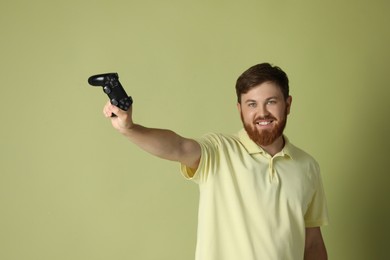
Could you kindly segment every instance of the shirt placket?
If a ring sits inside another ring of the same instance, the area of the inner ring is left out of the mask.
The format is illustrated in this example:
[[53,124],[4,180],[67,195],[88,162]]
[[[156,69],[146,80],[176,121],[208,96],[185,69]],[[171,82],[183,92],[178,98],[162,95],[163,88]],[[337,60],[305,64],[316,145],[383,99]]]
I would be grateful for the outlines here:
[[276,171],[275,170],[274,165],[274,161],[275,157],[270,157],[269,160],[268,174],[269,180],[270,183],[274,182],[275,183],[279,183],[279,179]]

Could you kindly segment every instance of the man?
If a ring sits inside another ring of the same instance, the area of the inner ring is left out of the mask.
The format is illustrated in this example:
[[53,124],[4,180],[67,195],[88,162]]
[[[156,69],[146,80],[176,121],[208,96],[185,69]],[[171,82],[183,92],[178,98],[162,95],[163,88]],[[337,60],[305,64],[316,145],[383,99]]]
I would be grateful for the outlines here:
[[[318,260],[327,259],[327,254],[320,228],[328,222],[326,203],[318,164],[310,155],[291,144],[283,133],[293,98],[289,94],[289,85],[287,76],[280,68],[267,63],[263,63],[251,67],[238,78],[236,85],[237,105],[244,127],[237,135],[210,134],[196,140],[182,137],[170,130],[148,128],[134,123],[132,119],[132,110],[125,112],[107,102],[104,111],[105,116],[110,119],[114,127],[131,141],[144,150],[156,156],[181,163],[181,170],[185,177],[197,183],[200,188],[199,217],[196,256],[196,260],[260,260],[313,259]],[[111,113],[118,115],[112,119]]]

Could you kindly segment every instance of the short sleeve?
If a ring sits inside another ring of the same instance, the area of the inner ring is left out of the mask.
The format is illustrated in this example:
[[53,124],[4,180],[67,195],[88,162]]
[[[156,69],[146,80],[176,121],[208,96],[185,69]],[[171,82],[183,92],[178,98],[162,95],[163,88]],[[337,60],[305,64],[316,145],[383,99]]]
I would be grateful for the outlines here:
[[186,179],[191,180],[197,183],[205,182],[208,178],[209,174],[215,173],[216,163],[218,160],[218,148],[220,145],[220,137],[216,134],[208,134],[198,139],[195,139],[196,142],[198,142],[201,148],[201,155],[199,164],[197,169],[192,169],[181,163],[180,168],[182,174]]
[[318,164],[316,165],[315,180],[315,185],[314,183],[315,191],[311,201],[307,210],[305,214],[305,227],[316,227],[326,225],[328,224],[328,212],[326,199],[324,189],[320,172]]

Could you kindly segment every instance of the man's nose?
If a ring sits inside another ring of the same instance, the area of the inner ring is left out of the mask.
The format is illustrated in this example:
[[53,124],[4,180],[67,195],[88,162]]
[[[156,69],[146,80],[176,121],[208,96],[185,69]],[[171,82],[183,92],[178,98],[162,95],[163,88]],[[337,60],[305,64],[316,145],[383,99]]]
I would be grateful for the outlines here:
[[270,114],[268,110],[266,105],[260,105],[262,106],[258,106],[258,116],[264,118],[268,117]]

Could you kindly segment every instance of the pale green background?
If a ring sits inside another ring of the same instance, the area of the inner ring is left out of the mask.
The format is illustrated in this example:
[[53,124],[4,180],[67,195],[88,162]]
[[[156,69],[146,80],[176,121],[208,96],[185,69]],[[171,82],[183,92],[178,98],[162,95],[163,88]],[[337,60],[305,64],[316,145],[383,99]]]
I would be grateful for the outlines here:
[[86,81],[91,74],[117,71],[126,90],[135,98],[135,120],[146,125],[172,129],[185,136],[198,137],[210,131],[233,133],[240,129],[241,125],[236,109],[234,87],[237,76],[250,66],[265,61],[281,66],[289,74],[293,99],[292,113],[288,121],[287,134],[292,141],[315,156],[320,163],[328,199],[331,224],[323,229],[330,259],[341,260],[389,259],[390,180],[387,162],[389,155],[389,115],[390,5],[388,1],[232,1],[212,0],[190,1],[119,1],[85,1],[79,0],[53,1],[1,0],[0,5],[1,140],[0,150],[0,260],[179,259],[193,259],[195,245],[198,191],[196,186],[180,177],[178,164],[157,159],[137,149],[114,131],[101,112],[107,99],[100,88],[91,88]]

